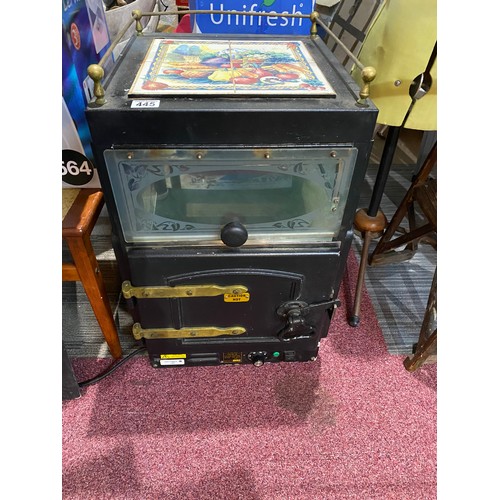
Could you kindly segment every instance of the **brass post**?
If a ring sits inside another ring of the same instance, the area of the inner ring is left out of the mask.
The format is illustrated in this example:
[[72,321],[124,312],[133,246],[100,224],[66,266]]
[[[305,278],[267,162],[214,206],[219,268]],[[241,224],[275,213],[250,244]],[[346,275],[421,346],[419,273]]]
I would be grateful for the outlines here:
[[101,82],[104,76],[104,70],[100,65],[96,64],[92,64],[88,67],[87,72],[89,76],[94,82],[94,87],[95,105],[100,106],[104,105],[106,101],[104,97],[105,93]]
[[132,16],[136,21],[136,31],[138,35],[141,35],[143,31],[143,27],[141,21],[142,16],[142,12],[139,10],[133,10],[132,12]]
[[318,36],[317,25],[317,21],[319,17],[319,13],[316,11],[312,11],[310,15],[311,24],[310,33],[311,38],[314,38]]
[[374,80],[376,76],[376,69],[370,66],[366,66],[361,70],[361,75],[363,82],[363,86],[359,93],[359,98],[356,103],[357,105],[362,107],[367,106],[366,100],[370,95],[370,83]]

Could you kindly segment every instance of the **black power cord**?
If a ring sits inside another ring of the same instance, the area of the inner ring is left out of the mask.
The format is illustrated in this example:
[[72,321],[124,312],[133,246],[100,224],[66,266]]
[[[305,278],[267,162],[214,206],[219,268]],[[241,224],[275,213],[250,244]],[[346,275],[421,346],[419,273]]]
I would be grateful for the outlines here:
[[119,360],[113,364],[100,374],[92,378],[85,381],[79,382],[78,385],[81,388],[83,388],[96,383],[103,379],[115,371],[119,367],[123,365],[128,360],[146,350],[146,346],[142,346],[131,353],[125,357]]

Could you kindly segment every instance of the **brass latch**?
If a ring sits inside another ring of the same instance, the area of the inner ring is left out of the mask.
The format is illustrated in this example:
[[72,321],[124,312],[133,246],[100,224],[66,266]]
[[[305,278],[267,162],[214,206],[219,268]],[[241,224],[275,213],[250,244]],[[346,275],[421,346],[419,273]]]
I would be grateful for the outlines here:
[[212,337],[216,337],[226,335],[240,335],[246,332],[245,328],[238,326],[221,328],[217,327],[196,327],[176,329],[174,328],[161,328],[143,329],[139,323],[135,323],[133,326],[133,335],[136,340],[145,339],[170,339],[189,338]]
[[140,298],[179,298],[202,297],[210,297],[228,294],[240,294],[248,292],[248,288],[242,285],[232,285],[222,286],[210,284],[211,285],[173,286],[145,286],[139,287],[133,286],[129,280],[122,283],[122,291],[124,298],[128,299],[133,297]]

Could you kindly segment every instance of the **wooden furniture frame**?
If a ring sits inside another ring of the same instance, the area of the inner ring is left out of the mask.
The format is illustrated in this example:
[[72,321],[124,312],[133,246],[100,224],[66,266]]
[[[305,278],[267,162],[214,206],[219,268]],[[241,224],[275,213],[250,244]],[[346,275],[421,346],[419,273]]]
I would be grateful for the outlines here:
[[[432,169],[437,161],[437,142],[429,153],[423,165],[412,181],[411,185],[403,199],[369,259],[369,265],[399,262],[411,259],[416,252],[420,241],[427,243],[437,250],[437,242],[433,235],[437,232],[437,181],[429,177]],[[416,223],[414,206],[415,202],[419,205],[426,220],[425,224],[418,226]],[[406,231],[400,228],[400,224],[405,217],[408,219],[410,229]],[[398,252],[394,249],[406,245],[405,249]],[[403,232],[401,236],[393,237],[399,232]]]
[[433,317],[437,317],[437,267],[436,269],[429,295],[427,306],[418,341],[415,347],[413,355],[406,358],[403,363],[406,370],[413,372],[422,366],[429,358],[437,353],[437,326],[431,330],[432,321]]
[[[411,185],[378,243],[368,260],[371,265],[391,264],[411,259],[417,251],[419,243],[429,244],[437,251],[437,181],[431,177],[431,172],[437,161],[437,142],[431,149],[423,165],[413,179]],[[431,286],[427,305],[418,341],[415,346],[414,355],[405,359],[404,366],[408,371],[416,371],[431,356],[437,355],[437,327],[433,327],[433,318],[437,318],[437,268],[436,268]],[[417,225],[415,214],[415,203],[419,205],[425,220],[423,224]],[[409,231],[399,226],[405,217],[409,220]],[[403,250],[395,251],[403,246]],[[403,235],[396,236],[397,232]]]
[[99,189],[90,189],[82,188],[79,192],[65,216],[62,223],[62,235],[68,246],[73,262],[62,264],[62,281],[80,281],[85,291],[113,358],[117,359],[122,356],[122,350],[103,279],[90,239],[92,231],[104,204],[103,192]]

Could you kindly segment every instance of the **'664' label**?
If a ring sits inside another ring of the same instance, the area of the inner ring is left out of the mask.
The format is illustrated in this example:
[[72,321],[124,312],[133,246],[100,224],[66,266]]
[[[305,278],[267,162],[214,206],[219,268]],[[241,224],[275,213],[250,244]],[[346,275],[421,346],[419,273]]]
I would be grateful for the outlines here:
[[88,184],[92,179],[94,175],[94,168],[90,160],[82,154],[73,150],[62,150],[62,181],[68,184],[76,186],[82,186]]

